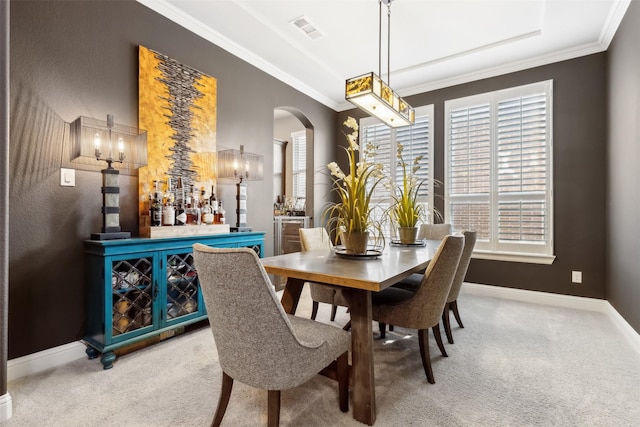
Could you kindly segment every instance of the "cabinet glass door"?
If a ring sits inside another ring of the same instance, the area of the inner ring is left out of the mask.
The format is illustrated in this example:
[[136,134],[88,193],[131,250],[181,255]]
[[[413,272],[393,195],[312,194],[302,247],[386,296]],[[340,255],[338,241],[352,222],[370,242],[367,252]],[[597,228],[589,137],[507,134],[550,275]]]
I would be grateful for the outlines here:
[[193,256],[191,252],[182,252],[184,253],[167,254],[166,259],[166,321],[170,322],[175,319],[182,319],[186,316],[199,314],[200,304],[199,290],[196,270],[194,264]]
[[153,326],[153,282],[152,278],[153,262],[153,257],[140,257],[129,259],[111,261],[111,280],[112,335],[114,338],[147,327]]

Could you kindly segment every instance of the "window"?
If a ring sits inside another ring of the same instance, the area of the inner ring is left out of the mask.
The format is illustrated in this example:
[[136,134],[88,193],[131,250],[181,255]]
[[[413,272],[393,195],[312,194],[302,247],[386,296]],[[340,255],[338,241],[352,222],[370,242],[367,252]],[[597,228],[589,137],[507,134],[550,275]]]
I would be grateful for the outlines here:
[[552,81],[537,83],[445,102],[445,217],[455,231],[470,229],[478,231],[476,253],[508,255],[495,258],[532,261],[531,256],[545,256],[532,262],[550,263],[553,259],[552,205]]
[[[414,159],[418,156],[424,156],[420,162],[421,168],[414,174],[428,183],[420,188],[420,200],[427,207],[426,211],[430,212],[433,205],[433,158],[432,154],[433,134],[433,105],[416,108],[416,117],[414,125],[392,129],[373,118],[362,119],[360,123],[360,145],[371,143],[376,146],[375,161],[384,165],[386,174],[391,177],[393,186],[402,181],[402,170],[396,162],[396,152],[397,144],[403,144],[403,157],[407,165],[413,165]],[[384,211],[389,208],[392,200],[390,189],[379,184],[376,188],[372,201],[377,205],[374,216],[379,220],[383,219]],[[395,237],[395,233],[388,221],[384,221],[384,233],[386,238]],[[431,217],[427,220],[432,221]]]
[[296,132],[292,134],[293,149],[292,151],[293,159],[292,163],[293,195],[293,199],[301,198],[305,198],[306,190],[306,134],[305,130],[300,132]]

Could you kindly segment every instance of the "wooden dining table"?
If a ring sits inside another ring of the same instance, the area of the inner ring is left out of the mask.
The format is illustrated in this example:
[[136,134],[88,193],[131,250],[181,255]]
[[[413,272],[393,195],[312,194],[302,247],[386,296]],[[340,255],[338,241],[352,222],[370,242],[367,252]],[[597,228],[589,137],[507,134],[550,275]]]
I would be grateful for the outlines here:
[[389,246],[376,257],[341,257],[332,250],[299,252],[263,258],[262,263],[267,272],[275,275],[288,277],[281,301],[286,312],[294,314],[305,282],[314,282],[339,286],[348,303],[351,320],[352,348],[352,403],[354,419],[372,426],[376,419],[375,381],[373,359],[373,337],[371,293],[381,291],[414,273],[424,270],[440,245],[439,241],[426,241],[425,246]]

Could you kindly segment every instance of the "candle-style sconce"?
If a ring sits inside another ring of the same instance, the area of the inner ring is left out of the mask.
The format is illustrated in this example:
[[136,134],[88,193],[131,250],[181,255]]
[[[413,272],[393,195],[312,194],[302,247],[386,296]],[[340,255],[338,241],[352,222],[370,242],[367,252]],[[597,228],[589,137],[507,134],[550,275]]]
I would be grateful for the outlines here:
[[102,170],[102,190],[103,201],[102,214],[103,224],[100,233],[91,233],[91,240],[106,240],[130,238],[132,233],[125,231],[121,231],[119,215],[120,211],[119,195],[120,191],[119,182],[119,171],[114,165],[131,170],[146,165],[147,159],[147,143],[146,132],[136,128],[115,124],[113,115],[108,114],[106,122],[81,116],[71,124],[71,132],[75,159],[93,157],[96,162],[107,162],[107,168]]
[[251,231],[251,227],[248,227],[246,222],[247,214],[247,185],[245,181],[255,181],[263,179],[264,156],[258,154],[250,153],[244,151],[244,146],[240,144],[240,150],[224,150],[218,151],[218,178],[225,179],[238,179],[236,201],[237,199],[236,218],[236,225],[231,227],[231,231]]

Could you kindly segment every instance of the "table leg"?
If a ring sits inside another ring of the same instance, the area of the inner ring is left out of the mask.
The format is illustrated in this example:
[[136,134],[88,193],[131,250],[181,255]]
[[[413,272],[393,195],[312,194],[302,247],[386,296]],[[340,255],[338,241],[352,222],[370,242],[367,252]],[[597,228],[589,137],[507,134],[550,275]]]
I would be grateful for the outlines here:
[[372,315],[371,292],[357,289],[343,289],[343,292],[349,303],[349,310],[351,318],[352,350],[352,364],[353,386],[352,394],[353,418],[368,425],[374,425],[376,418],[375,391],[375,384],[373,360],[373,342]]
[[288,278],[284,291],[282,296],[281,303],[285,311],[290,314],[295,314],[304,284],[304,280],[293,278]]

